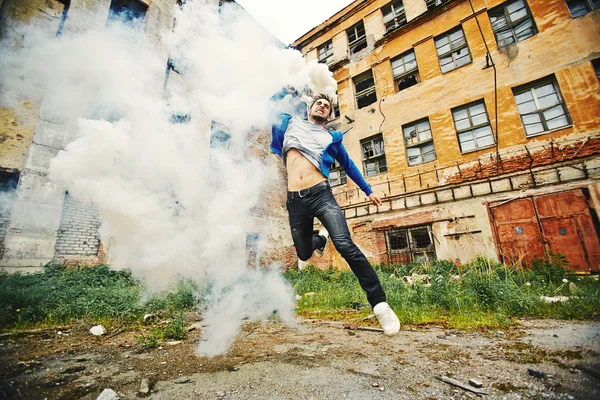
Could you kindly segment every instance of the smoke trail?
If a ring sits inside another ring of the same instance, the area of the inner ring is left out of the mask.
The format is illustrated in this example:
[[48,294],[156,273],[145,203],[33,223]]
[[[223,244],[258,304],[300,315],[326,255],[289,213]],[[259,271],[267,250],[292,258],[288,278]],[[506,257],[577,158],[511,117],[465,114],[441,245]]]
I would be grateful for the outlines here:
[[[16,104],[22,97],[42,100],[42,117],[60,124],[73,140],[51,162],[49,177],[79,200],[97,206],[102,220],[100,232],[103,243],[109,244],[110,263],[115,269],[127,268],[146,281],[150,291],[164,289],[181,277],[188,277],[211,289],[203,314],[207,326],[198,353],[211,356],[224,353],[233,341],[244,318],[261,319],[277,311],[283,321],[292,323],[294,305],[291,288],[284,282],[274,266],[266,271],[248,269],[246,262],[246,232],[257,231],[250,211],[261,199],[262,186],[278,180],[276,169],[256,160],[247,160],[245,149],[248,132],[257,128],[268,128],[267,102],[272,93],[287,85],[299,87],[310,86],[313,91],[334,94],[336,84],[326,66],[313,64],[307,67],[298,51],[278,48],[268,34],[235,5],[218,8],[205,1],[197,0],[175,9],[176,24],[173,31],[162,32],[161,46],[149,40],[140,25],[116,23],[106,27],[53,37],[34,25],[18,27],[13,38],[5,43],[0,54],[0,100],[5,104]],[[217,121],[229,130],[221,146],[211,144],[211,121]],[[166,61],[169,56],[174,70],[170,70],[164,91]],[[19,39],[19,51],[14,51],[15,37]]]

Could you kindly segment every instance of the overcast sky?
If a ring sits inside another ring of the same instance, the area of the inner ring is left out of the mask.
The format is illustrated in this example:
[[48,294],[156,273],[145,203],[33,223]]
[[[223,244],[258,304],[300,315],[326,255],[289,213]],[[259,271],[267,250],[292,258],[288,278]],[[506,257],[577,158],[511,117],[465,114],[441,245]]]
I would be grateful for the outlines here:
[[354,0],[236,0],[236,2],[252,15],[255,19],[278,38],[285,44],[289,44],[342,9]]

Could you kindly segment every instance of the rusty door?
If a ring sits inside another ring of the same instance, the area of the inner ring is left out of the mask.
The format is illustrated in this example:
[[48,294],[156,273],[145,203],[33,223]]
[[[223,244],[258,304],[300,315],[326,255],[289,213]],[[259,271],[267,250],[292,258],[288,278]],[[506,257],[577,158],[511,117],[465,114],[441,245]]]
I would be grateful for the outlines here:
[[600,243],[588,202],[583,190],[578,189],[571,191],[551,194],[530,198],[520,199],[496,205],[490,205],[490,210],[495,230],[497,243],[503,262],[508,263],[513,263],[521,261],[529,262],[534,256],[545,257],[547,251],[564,254],[567,259],[569,268],[580,272],[597,271],[600,265]]
[[600,243],[592,219],[588,202],[582,190],[578,189],[572,191],[546,195],[535,198],[535,204],[539,217],[544,239],[549,250],[555,253],[560,253],[565,255],[571,269],[583,272],[598,270],[600,262]]
[[544,257],[545,253],[540,229],[532,199],[527,198],[525,199],[519,199],[490,207],[496,231],[497,242],[503,262],[513,264],[523,261],[528,263],[535,257]]

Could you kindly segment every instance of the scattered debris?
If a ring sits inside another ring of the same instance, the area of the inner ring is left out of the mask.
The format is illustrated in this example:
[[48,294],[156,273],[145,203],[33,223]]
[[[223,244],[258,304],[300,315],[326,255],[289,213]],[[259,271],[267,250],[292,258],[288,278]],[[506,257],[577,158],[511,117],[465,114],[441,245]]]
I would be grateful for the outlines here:
[[86,368],[86,366],[82,365],[79,365],[75,366],[71,366],[66,368],[66,369],[60,372],[63,374],[70,374],[80,372],[85,370]]
[[579,288],[577,286],[574,282],[569,282],[569,292],[574,295],[578,293],[579,292]]
[[102,325],[98,325],[93,327],[88,331],[92,334],[96,336],[100,336],[105,334],[105,329]]
[[182,343],[184,341],[180,340],[176,340],[178,341],[167,341],[166,344],[170,346],[174,346]]
[[120,398],[119,397],[116,392],[115,392],[111,389],[106,388],[101,394],[100,394],[96,400],[117,400]]
[[593,368],[589,366],[583,364],[579,364],[575,367],[579,370],[586,373],[587,374],[600,380],[600,370],[596,368]]
[[302,296],[298,295],[296,295],[295,298],[296,301],[300,301],[302,298]]
[[483,387],[483,383],[477,379],[472,378],[470,379],[469,380],[469,384],[474,387],[476,388],[480,388]]
[[369,331],[376,332],[383,332],[383,329],[379,328],[369,327],[358,326],[357,324],[353,323],[345,323],[343,326],[344,329],[355,330]]
[[373,387],[378,387],[381,385],[377,382],[375,382],[371,384]]
[[303,295],[306,297],[311,297],[315,295],[317,293],[313,292],[308,292]]
[[153,321],[160,320],[158,316],[155,314],[145,314],[143,318],[143,322],[146,323],[152,322]]
[[544,379],[548,379],[553,377],[553,375],[548,374],[545,372],[544,371],[532,368],[528,368],[527,370],[529,374],[529,375],[533,376],[537,378]]
[[195,322],[191,324],[187,329],[188,332],[193,331],[197,329],[201,329],[202,328],[202,324],[199,322]]
[[191,381],[191,379],[189,377],[185,376],[183,377],[181,377],[174,381],[174,383],[179,384],[183,384],[190,383]]
[[545,302],[548,303],[565,302],[569,300],[569,297],[565,296],[558,296],[554,297],[544,296],[540,296],[540,299]]
[[474,387],[470,385],[466,384],[463,383],[455,379],[442,375],[443,376],[438,376],[435,378],[443,382],[463,389],[478,394],[482,395],[486,395],[489,394],[488,392],[483,389]]
[[420,283],[424,284],[424,286],[430,286],[431,275],[425,274],[422,275],[414,273],[412,275],[408,276],[403,276],[402,279],[408,286],[411,286],[415,284]]
[[139,390],[139,394],[144,395],[144,396],[148,394],[149,394],[150,390],[149,380],[147,378],[143,378],[141,381],[140,387]]

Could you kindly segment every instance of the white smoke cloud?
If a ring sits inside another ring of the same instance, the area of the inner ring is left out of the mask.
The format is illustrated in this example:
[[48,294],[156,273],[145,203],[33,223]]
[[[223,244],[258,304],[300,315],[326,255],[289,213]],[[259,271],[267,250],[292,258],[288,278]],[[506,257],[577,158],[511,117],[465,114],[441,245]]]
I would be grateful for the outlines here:
[[[161,47],[147,38],[140,26],[116,25],[74,33],[66,32],[57,39],[33,25],[18,28],[0,52],[0,99],[3,104],[16,104],[22,97],[42,100],[42,117],[62,124],[74,139],[51,161],[50,178],[79,200],[97,206],[102,220],[101,238],[109,247],[112,268],[127,268],[146,280],[149,290],[162,290],[183,276],[213,288],[203,311],[206,328],[198,353],[211,356],[224,353],[235,338],[243,319],[257,320],[276,312],[283,321],[293,323],[293,291],[274,268],[267,271],[249,269],[246,263],[246,232],[257,231],[250,211],[260,200],[261,187],[277,178],[277,171],[256,160],[247,160],[245,156],[246,135],[254,128],[268,129],[267,103],[271,95],[283,86],[309,87],[315,92],[334,94],[336,82],[323,64],[306,65],[298,51],[278,48],[264,30],[235,6],[226,5],[220,9],[201,0],[189,0],[183,9],[175,8],[175,30],[163,32]],[[222,151],[210,148],[210,121],[216,121],[229,127],[230,146]],[[189,123],[172,124],[169,119],[173,111],[192,114]],[[166,92],[162,92],[168,54],[180,76],[171,70]],[[15,37],[19,38],[20,50],[14,51]]]

